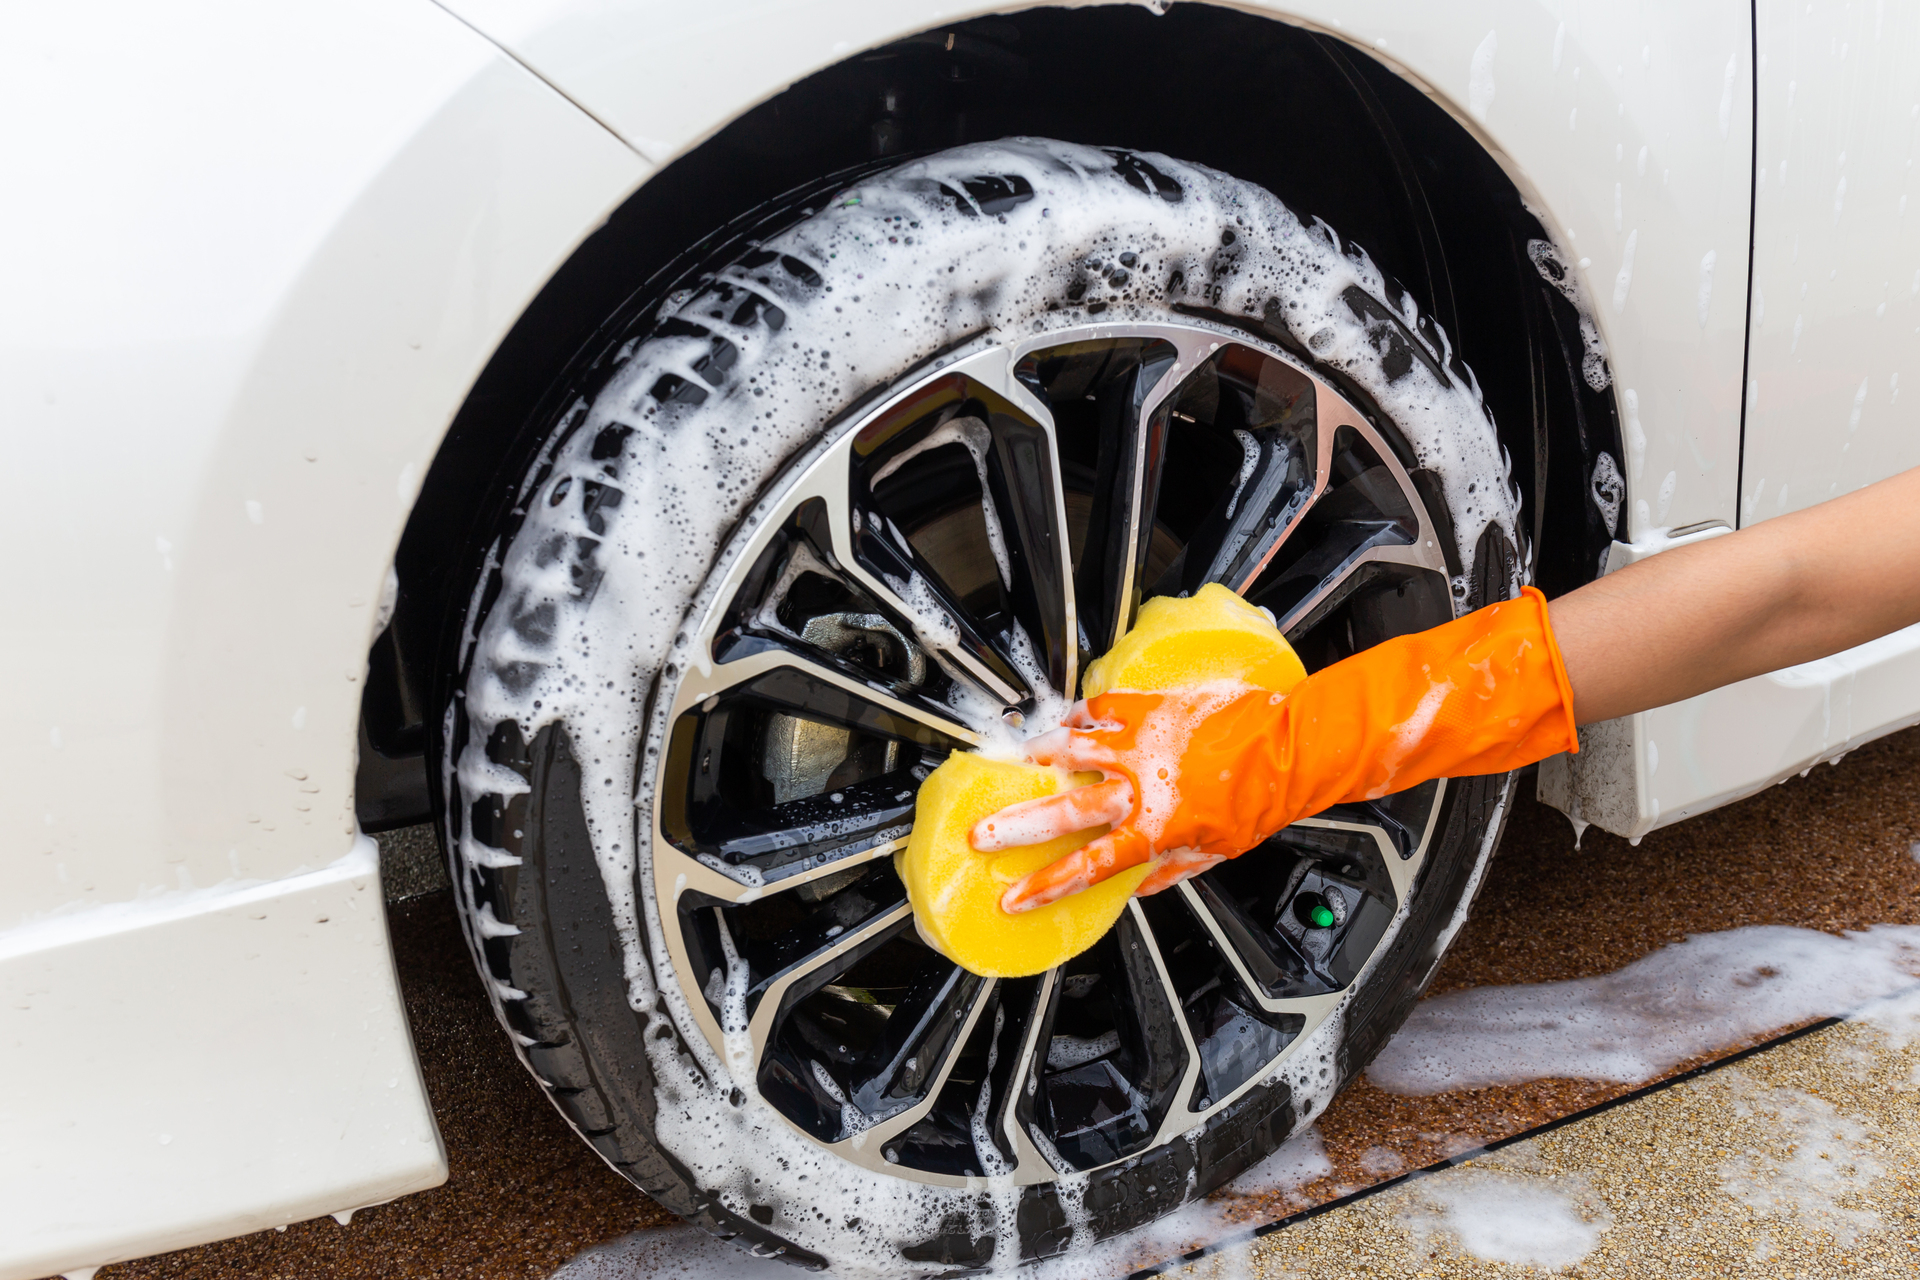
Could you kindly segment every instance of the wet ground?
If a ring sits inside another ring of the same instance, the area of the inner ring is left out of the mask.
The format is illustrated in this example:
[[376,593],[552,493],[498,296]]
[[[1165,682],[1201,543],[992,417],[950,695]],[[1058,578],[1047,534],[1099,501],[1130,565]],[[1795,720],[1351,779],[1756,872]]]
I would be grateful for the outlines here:
[[1871,1020],[1828,1027],[1576,1122],[1435,1173],[1411,1179],[1166,1273],[1195,1280],[1349,1280],[1360,1277],[1519,1277],[1554,1271],[1573,1276],[1630,1278],[1900,1276],[1920,1274],[1920,1110],[1914,1106],[1920,1048],[1913,1040],[1915,1006],[1909,1001],[1888,1024]]
[[[1906,1118],[1920,1084],[1920,1045],[1898,1018],[1826,1028],[1481,1157],[1348,1203],[1192,1264],[1194,1277],[1525,1274],[1562,1265],[1581,1275],[1913,1273],[1920,1265],[1920,1122]],[[1547,982],[1606,974],[1689,935],[1771,923],[1835,931],[1920,922],[1920,730],[1908,730],[1740,804],[1650,835],[1638,846],[1592,829],[1577,850],[1565,818],[1528,800],[1519,805],[1472,918],[1437,978],[1432,994],[1498,984]],[[358,1213],[344,1226],[329,1218],[102,1270],[98,1279],[323,1280],[333,1277],[546,1277],[584,1247],[675,1221],[604,1167],[564,1126],[520,1069],[487,1011],[442,890],[394,906],[392,927],[406,1000],[453,1171],[447,1186]],[[1367,1187],[1633,1093],[1640,1086],[1551,1079],[1423,1097],[1394,1096],[1361,1081],[1330,1106],[1320,1125],[1331,1173],[1231,1207],[1244,1229],[1357,1195]],[[1669,1078],[1750,1047],[1737,1043],[1672,1068]]]

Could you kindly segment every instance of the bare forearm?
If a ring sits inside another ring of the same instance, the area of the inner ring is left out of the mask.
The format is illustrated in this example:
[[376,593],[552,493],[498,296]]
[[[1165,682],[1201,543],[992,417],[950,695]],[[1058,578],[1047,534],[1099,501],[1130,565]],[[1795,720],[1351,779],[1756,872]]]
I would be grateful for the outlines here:
[[1573,690],[1576,718],[1582,725],[1673,702],[1731,682],[1830,654],[1920,621],[1920,468],[1824,504],[1691,546],[1676,548],[1598,580],[1551,603],[1551,620]]

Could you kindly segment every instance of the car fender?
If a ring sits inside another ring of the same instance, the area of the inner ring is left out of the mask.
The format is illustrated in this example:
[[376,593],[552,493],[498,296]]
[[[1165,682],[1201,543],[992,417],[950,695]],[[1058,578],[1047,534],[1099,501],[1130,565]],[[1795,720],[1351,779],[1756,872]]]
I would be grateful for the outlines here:
[[[1745,333],[1752,141],[1752,12],[1737,0],[1697,0],[1641,12],[1605,7],[1577,11],[1540,0],[1480,0],[1437,6],[1409,0],[1291,0],[1233,6],[1325,32],[1392,66],[1461,121],[1505,168],[1579,276],[1585,304],[1606,344],[1630,456],[1614,461],[1630,492],[1604,499],[1617,504],[1616,535],[1633,542],[1655,527],[1734,519]],[[661,166],[685,154],[740,114],[817,70],[907,35],[1025,5],[974,1],[957,6],[918,0],[721,0],[693,7],[664,0],[440,0]]]
[[0,214],[7,301],[0,341],[8,608],[0,613],[12,727],[0,757],[17,817],[0,840],[7,892],[0,916],[1,1097],[0,1277],[38,1277],[348,1208],[439,1182],[446,1166],[412,1053],[390,957],[372,843],[355,832],[351,794],[360,688],[383,580],[418,483],[475,376],[548,275],[650,170],[645,160],[496,48],[426,1],[264,6],[197,0],[186,5],[20,10],[7,15],[1,95],[14,198]]

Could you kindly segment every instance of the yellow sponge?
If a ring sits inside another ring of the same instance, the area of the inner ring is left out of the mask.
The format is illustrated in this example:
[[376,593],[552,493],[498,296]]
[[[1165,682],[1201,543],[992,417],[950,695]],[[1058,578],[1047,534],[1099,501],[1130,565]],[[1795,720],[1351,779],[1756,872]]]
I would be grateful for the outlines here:
[[1081,696],[1089,699],[1112,689],[1159,690],[1231,678],[1271,692],[1286,692],[1306,676],[1305,669],[1267,614],[1220,584],[1207,584],[1190,598],[1157,597],[1142,604],[1133,627],[1110,652],[1090,664],[1083,679]]
[[917,800],[915,826],[906,849],[896,856],[896,866],[908,889],[921,935],[928,943],[970,971],[989,977],[1018,977],[1042,972],[1093,945],[1112,925],[1150,867],[1135,867],[1083,892],[1027,912],[1011,916],[1000,909],[1000,899],[1011,884],[1104,833],[1105,827],[995,854],[973,851],[967,837],[976,821],[1011,804],[1052,794],[1063,787],[1062,771],[957,752],[923,781]]
[[[1015,916],[1000,910],[999,901],[1010,884],[1104,833],[1105,827],[995,854],[973,851],[967,837],[976,822],[1003,807],[1099,778],[956,752],[923,782],[917,798],[915,824],[907,848],[895,857],[923,938],[962,967],[988,977],[1020,977],[1044,972],[1088,948],[1112,926],[1151,866],[1135,867],[1085,891]],[[1212,583],[1187,599],[1155,598],[1142,606],[1134,628],[1106,655],[1089,666],[1082,688],[1087,698],[1112,689],[1155,690],[1232,678],[1272,692],[1287,692],[1306,675],[1303,666],[1266,615],[1223,587]]]

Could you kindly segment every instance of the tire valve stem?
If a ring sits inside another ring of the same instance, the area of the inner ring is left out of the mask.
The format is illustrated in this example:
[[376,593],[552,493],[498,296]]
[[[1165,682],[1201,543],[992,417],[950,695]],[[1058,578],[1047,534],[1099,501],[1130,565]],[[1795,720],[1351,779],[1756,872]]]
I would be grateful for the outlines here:
[[1295,917],[1308,928],[1321,929],[1331,928],[1337,921],[1336,914],[1326,899],[1321,894],[1309,892],[1302,894],[1294,900]]

